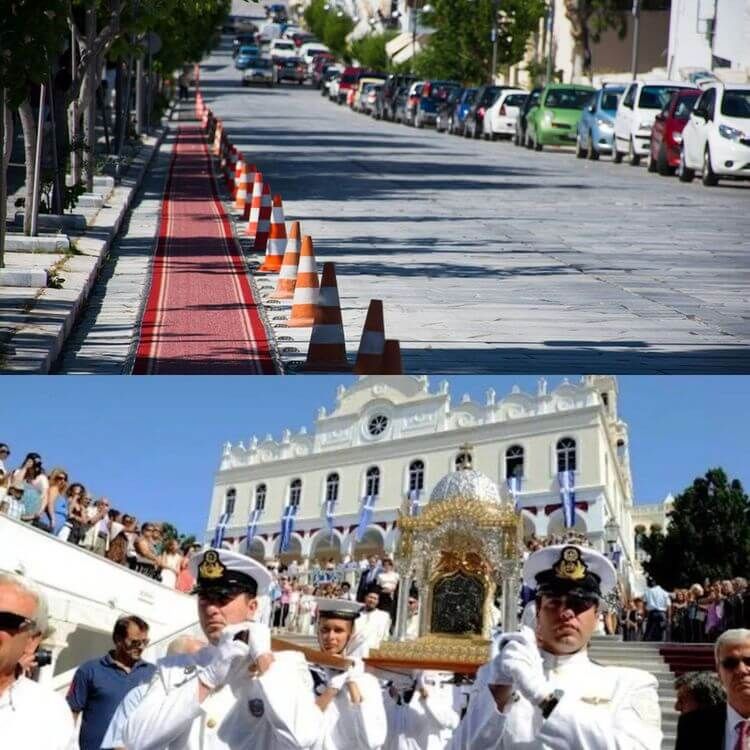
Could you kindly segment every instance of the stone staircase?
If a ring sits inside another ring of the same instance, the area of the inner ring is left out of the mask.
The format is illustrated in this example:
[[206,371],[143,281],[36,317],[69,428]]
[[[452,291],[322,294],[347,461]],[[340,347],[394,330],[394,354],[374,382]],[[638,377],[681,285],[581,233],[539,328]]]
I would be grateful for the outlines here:
[[677,723],[679,715],[674,709],[676,694],[674,687],[674,675],[660,653],[660,648],[665,644],[642,642],[624,642],[614,636],[594,636],[589,647],[589,655],[592,660],[605,666],[619,666],[643,669],[654,675],[658,682],[658,691],[662,717],[662,728],[664,736],[662,750],[673,750],[676,739]]

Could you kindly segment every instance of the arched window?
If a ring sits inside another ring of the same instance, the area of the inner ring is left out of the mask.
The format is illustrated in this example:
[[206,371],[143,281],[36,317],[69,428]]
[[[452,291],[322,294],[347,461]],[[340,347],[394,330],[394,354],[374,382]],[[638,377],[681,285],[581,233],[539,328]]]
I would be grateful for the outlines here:
[[424,489],[424,462],[420,460],[414,460],[409,466],[409,492],[420,491]]
[[515,477],[522,478],[524,475],[524,450],[522,446],[518,445],[513,445],[506,450],[505,459],[506,478],[509,479]]
[[461,470],[465,468],[471,468],[472,464],[472,453],[464,451],[458,454],[455,460],[455,468],[457,471]]
[[267,490],[266,484],[260,484],[256,487],[255,494],[255,509],[263,510],[265,506]]
[[576,470],[576,442],[571,438],[566,437],[559,440],[556,446],[557,460],[557,468],[558,472]]
[[236,499],[236,491],[233,487],[227,490],[225,497],[225,506],[224,511],[231,516],[234,512],[235,505]]
[[339,477],[338,473],[330,473],[326,480],[326,501],[331,501],[336,502],[338,498],[339,488]]
[[294,507],[298,507],[301,499],[302,480],[298,478],[293,480],[290,484],[289,495],[289,505]]
[[617,441],[616,447],[617,453],[617,457],[620,462],[624,461],[627,455],[627,451],[626,444],[624,440],[621,439]]
[[373,466],[368,469],[366,473],[366,482],[365,495],[375,497],[379,496],[380,471],[378,467]]

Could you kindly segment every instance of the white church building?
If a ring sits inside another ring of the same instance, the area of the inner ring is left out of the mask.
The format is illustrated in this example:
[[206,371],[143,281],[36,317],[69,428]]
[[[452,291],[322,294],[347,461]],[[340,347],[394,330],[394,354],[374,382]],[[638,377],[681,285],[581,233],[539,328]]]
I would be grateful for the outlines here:
[[[468,461],[504,489],[512,476],[520,480],[515,499],[523,518],[525,538],[562,534],[566,529],[558,477],[559,471],[575,471],[575,530],[586,534],[593,545],[603,551],[619,550],[621,571],[630,582],[635,576],[632,514],[633,496],[628,454],[628,426],[618,416],[617,380],[610,376],[586,376],[574,384],[565,380],[551,390],[542,378],[535,393],[525,393],[516,387],[502,397],[489,388],[482,403],[473,402],[468,395],[454,401],[446,380],[432,390],[427,376],[367,377],[337,389],[335,408],[329,413],[320,406],[312,432],[285,430],[277,440],[270,435],[225,445],[215,479],[205,538],[210,543],[220,520],[224,529],[224,544],[263,560],[278,558],[307,565],[316,560],[358,558],[372,552],[392,554],[396,543],[395,520],[415,500],[426,502],[434,485],[445,475]],[[294,527],[286,551],[279,552],[282,516],[290,506],[294,509]],[[356,535],[364,499],[374,508],[366,532]],[[247,540],[249,519],[253,510],[258,509],[252,540]],[[326,499],[332,506],[332,530],[326,516]]]

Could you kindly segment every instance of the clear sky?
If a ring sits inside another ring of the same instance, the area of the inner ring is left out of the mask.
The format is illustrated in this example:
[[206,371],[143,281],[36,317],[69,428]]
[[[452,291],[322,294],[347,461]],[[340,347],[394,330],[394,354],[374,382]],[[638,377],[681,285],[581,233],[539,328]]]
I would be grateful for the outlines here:
[[[317,406],[334,406],[336,385],[354,380],[342,376],[241,378],[237,377],[6,377],[0,378],[0,441],[11,445],[10,467],[15,468],[30,450],[41,453],[47,470],[59,465],[67,469],[71,480],[83,482],[94,496],[107,495],[116,508],[135,514],[141,520],[168,520],[185,533],[203,533],[214,475],[224,442],[246,441],[254,434],[280,436],[282,429],[312,428]],[[636,502],[658,502],[669,492],[677,493],[708,468],[719,465],[750,488],[750,377],[630,376],[619,378],[620,416],[629,423]],[[454,404],[467,392],[482,403],[486,388],[493,387],[500,399],[514,384],[535,393],[537,376],[448,376]],[[551,389],[562,381],[560,376],[546,376]],[[430,388],[435,391],[442,377],[430,377]]]

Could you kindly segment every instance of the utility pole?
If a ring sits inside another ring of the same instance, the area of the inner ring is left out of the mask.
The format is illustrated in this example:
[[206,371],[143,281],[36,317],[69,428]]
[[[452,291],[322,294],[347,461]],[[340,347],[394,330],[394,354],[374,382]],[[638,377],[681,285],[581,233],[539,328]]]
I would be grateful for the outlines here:
[[631,76],[634,81],[636,79],[638,62],[639,33],[640,17],[640,0],[633,0],[632,5],[632,14],[634,19],[633,30],[632,63],[631,61]]
[[491,37],[492,41],[492,57],[489,84],[494,84],[497,66],[498,40],[498,22],[499,0],[493,0],[493,12]]
[[136,89],[135,93],[136,125],[136,135],[140,137],[143,133],[143,114],[144,110],[143,103],[143,56],[140,52],[136,62]]
[[31,208],[31,225],[30,236],[36,236],[37,232],[38,216],[40,196],[41,168],[41,163],[43,139],[45,115],[45,85],[43,82],[40,86],[40,90],[38,122],[36,141],[33,189],[33,202]]
[[554,47],[553,30],[554,32],[554,8],[555,0],[550,0],[549,9],[547,20],[547,32],[549,44],[548,49],[546,71],[545,80],[545,84],[551,83],[553,67]]
[[89,150],[88,154],[86,174],[86,188],[87,192],[93,192],[93,183],[96,155],[96,141],[95,124],[96,102],[95,94],[97,86],[96,76],[97,62],[94,48],[96,40],[96,12],[94,2],[91,2],[87,8],[85,20],[86,26],[86,44],[87,48],[86,63],[88,70],[86,78],[88,89],[88,104],[86,110],[84,128],[85,139]]

